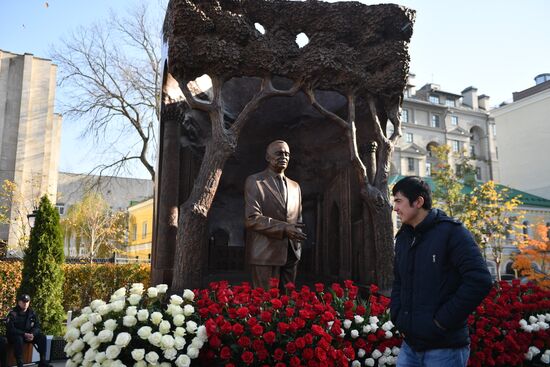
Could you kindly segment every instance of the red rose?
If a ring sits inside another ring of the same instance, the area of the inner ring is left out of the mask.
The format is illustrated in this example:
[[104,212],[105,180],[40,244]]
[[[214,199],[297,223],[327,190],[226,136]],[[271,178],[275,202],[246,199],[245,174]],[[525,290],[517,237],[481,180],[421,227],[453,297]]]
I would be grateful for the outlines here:
[[262,311],[260,315],[260,317],[263,322],[268,323],[272,321],[272,313],[268,311]]
[[252,334],[256,336],[258,336],[262,335],[264,330],[262,326],[259,324],[255,324],[251,329]]
[[304,338],[302,337],[300,337],[296,339],[295,342],[297,348],[301,349],[305,348],[306,344],[306,342]]
[[316,292],[320,293],[324,291],[324,284],[322,283],[317,283],[314,285],[315,287]]
[[285,307],[285,313],[286,317],[290,317],[289,318],[293,316],[295,311],[295,309],[291,307],[287,307],[286,309]]
[[281,362],[277,362],[279,363],[276,363],[275,367],[286,367],[286,364]]
[[263,336],[264,341],[269,344],[273,344],[275,340],[276,336],[276,335],[274,332],[270,331],[268,332],[266,332]]
[[270,278],[269,283],[269,287],[272,288],[278,288],[279,284],[279,279],[277,278]]
[[256,351],[262,350],[265,349],[265,345],[263,341],[259,339],[255,339],[252,343],[252,348]]
[[259,361],[263,361],[267,359],[269,356],[269,352],[265,349],[260,350],[256,351],[257,358]]
[[283,322],[279,322],[277,326],[279,333],[284,334],[289,330],[289,325]]
[[276,360],[280,361],[283,360],[285,352],[280,348],[278,348],[274,351],[273,356],[273,358]]
[[251,342],[249,337],[245,336],[241,336],[237,341],[240,346],[244,348],[249,347]]
[[304,348],[302,355],[305,360],[311,360],[314,356],[314,352],[312,348],[306,348],[305,350]]
[[272,307],[277,310],[278,309],[282,308],[282,304],[281,300],[277,299],[276,300],[275,298],[271,300]]
[[211,347],[217,349],[221,344],[221,339],[216,335],[209,337],[208,342]]
[[220,352],[220,357],[225,360],[227,360],[231,358],[232,354],[231,349],[228,347],[226,346],[222,348]]
[[239,336],[244,333],[244,328],[241,324],[235,323],[231,328],[232,332],[237,336]]
[[252,364],[254,357],[253,353],[249,351],[246,351],[242,353],[241,358],[244,363],[248,365]]
[[237,312],[238,317],[243,318],[247,317],[249,313],[249,311],[247,307],[242,307],[238,309]]
[[301,364],[301,362],[299,358],[295,356],[293,356],[290,361],[290,366],[293,367],[299,367]]
[[296,344],[293,342],[289,342],[288,344],[287,342],[286,348],[287,354],[288,352],[291,356],[292,355],[296,353]]

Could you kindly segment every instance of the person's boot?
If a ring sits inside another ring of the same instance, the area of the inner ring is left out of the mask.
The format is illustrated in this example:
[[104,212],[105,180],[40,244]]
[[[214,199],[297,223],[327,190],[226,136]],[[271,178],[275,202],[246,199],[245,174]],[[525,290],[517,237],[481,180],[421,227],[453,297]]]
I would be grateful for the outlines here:
[[18,358],[16,359],[17,367],[23,367],[23,364],[22,359]]

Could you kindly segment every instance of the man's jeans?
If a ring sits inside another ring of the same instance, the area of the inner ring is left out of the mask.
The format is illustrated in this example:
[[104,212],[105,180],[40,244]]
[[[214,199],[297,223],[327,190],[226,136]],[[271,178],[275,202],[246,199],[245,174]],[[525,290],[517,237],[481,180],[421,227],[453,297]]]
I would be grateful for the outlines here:
[[416,352],[413,350],[403,341],[397,360],[397,367],[465,367],[467,364],[470,351],[470,347],[466,346],[462,348],[433,349],[420,352]]

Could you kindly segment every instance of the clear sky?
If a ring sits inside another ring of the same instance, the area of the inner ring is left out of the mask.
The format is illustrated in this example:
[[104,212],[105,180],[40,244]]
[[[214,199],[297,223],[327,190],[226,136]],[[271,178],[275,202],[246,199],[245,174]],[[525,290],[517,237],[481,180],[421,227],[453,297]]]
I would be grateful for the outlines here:
[[[411,72],[416,74],[416,87],[432,82],[439,84],[443,90],[459,94],[466,87],[475,86],[480,94],[491,96],[491,105],[497,105],[506,100],[511,100],[512,93],[534,85],[534,77],[541,73],[550,73],[550,31],[548,27],[550,15],[550,0],[470,0],[454,1],[432,0],[401,0],[397,3],[417,10],[417,15],[410,47],[411,59]],[[122,12],[135,2],[130,0],[96,0],[92,1],[76,0],[0,0],[0,49],[18,53],[31,53],[39,57],[49,57],[51,46],[57,44],[62,36],[80,25],[84,26],[109,15],[109,11]],[[83,142],[77,138],[82,127],[75,122],[64,120],[63,124],[62,147],[60,171],[86,172],[98,157],[82,149]],[[150,6],[160,6],[161,0],[150,0]],[[135,173],[141,177],[147,177],[145,172]],[[371,1],[362,1],[369,4],[379,3]]]

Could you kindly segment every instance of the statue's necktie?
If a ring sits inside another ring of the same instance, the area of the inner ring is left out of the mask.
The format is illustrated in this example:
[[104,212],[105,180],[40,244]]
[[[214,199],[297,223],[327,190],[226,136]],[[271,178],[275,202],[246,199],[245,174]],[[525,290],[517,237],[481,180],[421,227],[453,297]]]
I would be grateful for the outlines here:
[[282,175],[277,175],[277,182],[278,188],[284,200],[285,204],[287,203],[287,189],[285,180]]

